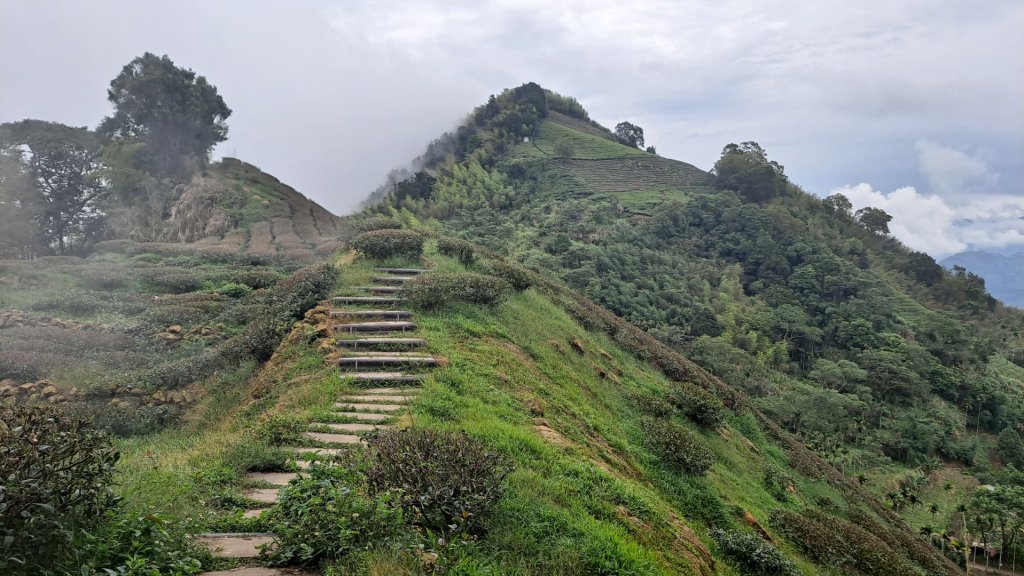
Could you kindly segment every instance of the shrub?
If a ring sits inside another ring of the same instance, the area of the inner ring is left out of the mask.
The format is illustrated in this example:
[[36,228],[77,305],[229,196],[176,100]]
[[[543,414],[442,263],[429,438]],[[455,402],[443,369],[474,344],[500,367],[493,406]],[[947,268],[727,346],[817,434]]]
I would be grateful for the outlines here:
[[252,269],[246,270],[239,270],[231,272],[228,278],[229,282],[246,285],[254,289],[267,288],[274,285],[280,280],[282,276],[276,272],[270,270]]
[[80,284],[86,288],[97,290],[113,290],[123,288],[130,282],[132,278],[129,272],[122,268],[111,265],[99,265],[84,267],[76,273],[79,278]]
[[192,543],[184,526],[168,521],[155,514],[148,514],[144,516],[130,515],[109,509],[103,519],[103,527],[93,533],[81,533],[76,543],[79,559],[78,566],[87,566],[92,571],[75,570],[80,573],[95,573],[113,576],[136,576],[160,574],[195,574],[211,560],[209,552]]
[[254,472],[266,472],[283,471],[288,469],[288,462],[293,454],[285,448],[267,445],[254,438],[246,438],[232,446],[224,457],[224,464],[237,473]]
[[43,298],[29,305],[30,309],[36,311],[54,312],[74,316],[81,316],[93,314],[105,309],[110,308],[109,301],[95,292],[77,289],[67,289],[61,291],[59,295],[53,297]]
[[258,439],[263,442],[270,445],[275,446],[294,444],[301,441],[308,425],[302,420],[296,417],[277,414],[273,416],[258,428],[256,434]]
[[396,257],[418,258],[421,254],[425,238],[421,233],[410,230],[383,229],[363,233],[352,240],[352,246],[367,257],[381,259]]
[[722,554],[734,562],[739,567],[741,574],[753,576],[799,576],[800,572],[792,561],[787,558],[778,548],[754,534],[742,531],[714,529],[709,533]]
[[676,382],[669,396],[669,401],[695,422],[707,427],[717,427],[723,422],[726,412],[725,404],[705,390],[687,382]]
[[672,467],[694,474],[701,475],[707,472],[714,463],[714,454],[704,441],[699,436],[682,426],[669,420],[647,419],[646,424],[647,438],[653,449],[657,452],[661,459]]
[[674,407],[670,403],[658,396],[648,391],[642,391],[630,395],[629,399],[643,414],[659,418],[666,418],[672,415],[675,411]]
[[70,418],[55,408],[0,405],[0,487],[0,573],[42,573],[62,565],[75,553],[73,538],[81,531],[87,531],[96,526],[99,518],[115,502],[111,486],[116,462],[119,456],[106,435],[92,428],[83,420]]
[[463,433],[417,429],[384,432],[371,442],[375,457],[367,473],[371,495],[396,491],[407,519],[413,523],[439,533],[478,531],[491,508],[501,495],[501,486],[509,471],[506,459],[476,440]]
[[488,262],[488,269],[492,275],[505,280],[517,291],[522,291],[533,285],[532,273],[519,265],[496,259]]
[[443,255],[458,259],[463,265],[468,266],[472,264],[474,260],[474,247],[471,243],[461,239],[447,237],[443,237],[438,240],[438,250]]
[[371,498],[358,490],[362,481],[358,471],[342,466],[314,466],[307,473],[281,490],[277,504],[270,511],[268,521],[270,529],[278,538],[263,552],[276,564],[298,563],[310,564],[323,560],[338,560],[362,548],[383,544],[400,529],[402,513],[391,503],[392,495],[383,493]]
[[359,220],[355,222],[355,228],[361,232],[368,232],[380,230],[401,229],[403,225],[397,220],[389,217],[377,215]]
[[770,522],[773,527],[791,541],[816,562],[862,573],[883,576],[912,576],[919,573],[904,558],[902,554],[897,553],[879,538],[861,528],[834,516],[808,508],[800,513],[779,509],[771,511]]
[[511,287],[506,281],[492,276],[472,273],[436,273],[424,274],[406,283],[403,292],[409,304],[414,307],[424,309],[434,309],[448,307],[458,302],[484,305],[493,305],[499,303],[509,294]]
[[769,464],[764,473],[763,480],[763,484],[767,491],[778,501],[784,502],[789,500],[789,487],[794,485],[794,480],[791,474],[781,469]]
[[253,288],[245,284],[229,282],[215,289],[214,292],[221,295],[236,299],[245,297],[252,292]]

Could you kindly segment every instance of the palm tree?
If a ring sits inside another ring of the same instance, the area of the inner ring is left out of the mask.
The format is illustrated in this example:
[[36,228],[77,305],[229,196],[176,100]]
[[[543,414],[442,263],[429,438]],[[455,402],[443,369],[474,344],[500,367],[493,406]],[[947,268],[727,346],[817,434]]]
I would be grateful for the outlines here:
[[947,512],[947,525],[951,527],[952,519],[952,510],[950,506],[950,498],[954,490],[955,486],[951,481],[946,481],[943,485],[943,489],[946,494],[946,500],[945,505]]
[[936,514],[941,510],[938,504],[933,502],[928,505],[927,509],[933,519],[934,524]]

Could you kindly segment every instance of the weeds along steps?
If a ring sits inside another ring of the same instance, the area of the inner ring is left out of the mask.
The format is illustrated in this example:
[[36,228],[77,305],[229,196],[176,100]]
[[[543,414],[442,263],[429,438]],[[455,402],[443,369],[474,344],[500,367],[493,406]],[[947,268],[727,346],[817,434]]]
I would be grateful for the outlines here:
[[[330,299],[329,334],[336,336],[335,345],[341,356],[332,360],[337,366],[340,378],[355,385],[359,393],[343,394],[337,398],[330,417],[311,423],[301,437],[307,445],[287,449],[295,456],[297,472],[250,472],[245,478],[253,486],[240,495],[254,505],[243,514],[243,519],[256,519],[270,511],[278,501],[281,489],[302,476],[313,466],[330,465],[350,447],[366,445],[365,435],[396,428],[396,420],[409,411],[409,404],[417,398],[419,384],[427,377],[427,372],[442,363],[439,359],[421,350],[427,347],[426,339],[407,336],[417,330],[413,313],[402,309],[401,285],[430,270],[381,268],[374,271],[382,275],[373,279],[381,285],[358,289],[371,295],[337,297]],[[214,557],[251,560],[260,557],[260,550],[276,541],[272,533],[224,533],[196,534],[196,541],[209,547]],[[269,568],[246,568],[258,576],[273,576],[287,573]],[[203,576],[218,576],[219,572],[207,572]]]

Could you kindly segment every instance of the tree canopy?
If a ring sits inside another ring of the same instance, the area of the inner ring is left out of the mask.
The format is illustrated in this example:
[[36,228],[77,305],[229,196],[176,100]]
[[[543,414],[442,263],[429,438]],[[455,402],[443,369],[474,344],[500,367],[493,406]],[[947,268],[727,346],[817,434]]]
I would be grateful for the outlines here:
[[873,207],[866,207],[856,211],[854,216],[856,221],[869,231],[873,233],[882,235],[889,234],[889,230],[888,223],[892,220],[892,216],[881,209]]
[[102,121],[99,131],[109,138],[143,141],[145,147],[140,159],[150,171],[163,176],[181,176],[196,161],[204,165],[213,146],[227,139],[228,128],[225,121],[232,113],[215,87],[191,70],[178,67],[165,55],[160,57],[148,52],[131,61],[111,83],[107,98],[114,105],[114,114]]
[[619,123],[615,127],[615,135],[617,140],[621,143],[628,146],[643,149],[644,145],[644,132],[642,128],[629,122],[624,121]]
[[740,193],[748,200],[754,202],[764,202],[785,192],[788,181],[782,165],[775,161],[769,161],[765,151],[757,142],[749,141],[739,144],[731,143],[723,149],[721,157],[714,165],[713,172],[716,176],[716,186],[721,189],[733,190]]

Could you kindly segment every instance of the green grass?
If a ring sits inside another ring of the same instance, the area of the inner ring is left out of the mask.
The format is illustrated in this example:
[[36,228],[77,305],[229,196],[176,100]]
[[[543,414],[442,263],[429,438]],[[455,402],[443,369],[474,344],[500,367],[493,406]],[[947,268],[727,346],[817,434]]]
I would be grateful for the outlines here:
[[567,142],[572,149],[572,158],[589,160],[636,157],[652,157],[652,155],[642,150],[622,145],[593,134],[585,133],[552,121],[545,121],[540,124],[536,137],[529,142],[517,144],[510,153],[511,158],[533,159],[552,158],[556,157],[555,144],[559,142]]

